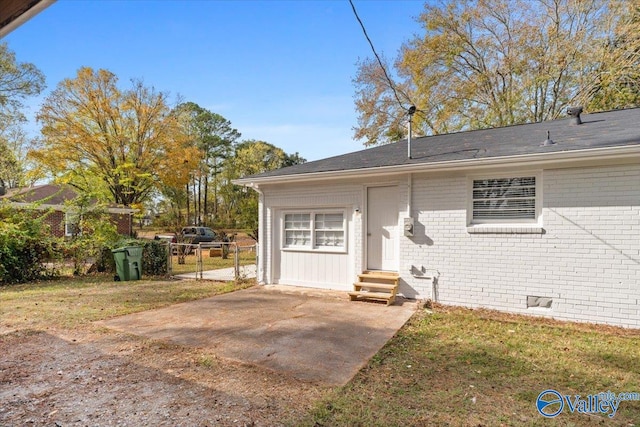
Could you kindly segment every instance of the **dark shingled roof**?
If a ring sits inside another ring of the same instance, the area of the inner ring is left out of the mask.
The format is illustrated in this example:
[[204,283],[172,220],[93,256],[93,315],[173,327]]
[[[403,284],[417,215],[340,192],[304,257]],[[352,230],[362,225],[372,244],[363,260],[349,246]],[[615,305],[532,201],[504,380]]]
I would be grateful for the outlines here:
[[4,197],[14,202],[31,203],[41,202],[50,205],[62,205],[67,201],[72,200],[78,197],[78,193],[72,188],[68,186],[53,184],[46,184],[30,187],[25,187],[10,189]]
[[[81,194],[71,186],[63,184],[45,184],[29,187],[24,187],[8,189],[5,195],[0,196],[0,200],[4,199],[16,203],[38,203],[48,206],[62,206],[67,202],[75,199]],[[107,204],[107,209],[123,209],[133,212],[136,210],[120,206],[114,203]],[[88,202],[92,206],[97,205],[97,200],[93,198]]]
[[[407,140],[284,168],[243,178],[242,180],[325,172],[354,170],[394,166],[421,164],[435,164],[439,162],[507,157],[512,156],[572,151],[599,148],[640,145],[640,108],[581,115],[582,125],[571,125],[571,118],[528,124],[423,137],[412,139],[412,159],[407,158]],[[541,145],[547,138],[547,130],[555,145]]]

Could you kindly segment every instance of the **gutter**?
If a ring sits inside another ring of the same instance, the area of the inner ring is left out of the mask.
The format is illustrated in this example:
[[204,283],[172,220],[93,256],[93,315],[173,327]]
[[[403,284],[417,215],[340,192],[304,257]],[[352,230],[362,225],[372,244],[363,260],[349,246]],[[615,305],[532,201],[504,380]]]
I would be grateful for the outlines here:
[[256,189],[261,184],[275,184],[295,180],[296,183],[340,178],[356,178],[397,174],[403,173],[440,172],[456,171],[468,169],[488,168],[500,166],[525,167],[529,168],[546,164],[554,164],[571,163],[577,161],[595,159],[600,161],[627,158],[634,155],[640,157],[640,144],[631,146],[598,148],[579,150],[519,155],[478,159],[472,159],[412,164],[397,165],[368,168],[292,174],[253,178],[249,177],[233,180],[233,184],[250,187]]

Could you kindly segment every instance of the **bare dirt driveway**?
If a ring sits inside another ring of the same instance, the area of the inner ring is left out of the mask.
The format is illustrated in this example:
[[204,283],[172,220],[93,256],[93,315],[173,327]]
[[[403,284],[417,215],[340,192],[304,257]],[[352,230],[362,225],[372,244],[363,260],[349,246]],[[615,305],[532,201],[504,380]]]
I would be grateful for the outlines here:
[[19,330],[0,336],[0,425],[81,426],[174,426],[281,425],[305,411],[334,386],[346,383],[395,333],[415,311],[415,305],[402,300],[393,306],[348,301],[344,294],[287,287],[255,287],[213,297],[118,317],[75,330]]

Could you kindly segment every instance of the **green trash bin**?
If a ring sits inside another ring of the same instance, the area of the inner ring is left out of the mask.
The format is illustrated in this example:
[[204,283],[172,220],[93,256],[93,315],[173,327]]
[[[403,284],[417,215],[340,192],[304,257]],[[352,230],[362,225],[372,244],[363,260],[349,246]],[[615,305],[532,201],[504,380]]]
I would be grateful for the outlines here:
[[141,278],[142,262],[142,255],[143,247],[124,247],[112,250],[116,267],[116,276],[113,278],[117,281],[121,280],[122,281],[139,280]]

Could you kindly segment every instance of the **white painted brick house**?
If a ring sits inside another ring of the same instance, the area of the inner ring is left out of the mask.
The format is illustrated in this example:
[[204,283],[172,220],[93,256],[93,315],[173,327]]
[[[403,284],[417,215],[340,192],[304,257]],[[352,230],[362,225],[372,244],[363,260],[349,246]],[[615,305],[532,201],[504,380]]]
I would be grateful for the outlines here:
[[[409,152],[405,141],[239,179],[237,183],[254,188],[260,195],[260,260],[258,276],[260,282],[349,290],[361,271],[374,270],[398,272],[400,279],[399,293],[409,298],[430,299],[446,304],[487,308],[573,320],[640,328],[640,108],[585,115],[580,126],[570,119],[413,139]],[[544,144],[548,133],[555,144]]]

